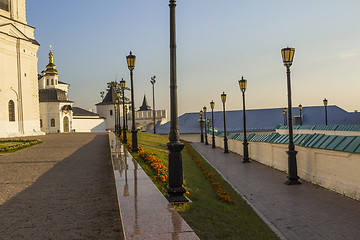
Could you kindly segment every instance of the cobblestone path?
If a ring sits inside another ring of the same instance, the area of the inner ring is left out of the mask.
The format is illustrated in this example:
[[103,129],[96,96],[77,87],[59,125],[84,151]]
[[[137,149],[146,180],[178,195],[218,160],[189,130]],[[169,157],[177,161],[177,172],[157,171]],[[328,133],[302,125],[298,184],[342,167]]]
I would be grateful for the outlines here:
[[44,143],[13,153],[0,156],[0,239],[120,239],[122,230],[110,157],[107,134],[81,133],[71,133],[67,134],[53,134],[35,137],[44,141]]

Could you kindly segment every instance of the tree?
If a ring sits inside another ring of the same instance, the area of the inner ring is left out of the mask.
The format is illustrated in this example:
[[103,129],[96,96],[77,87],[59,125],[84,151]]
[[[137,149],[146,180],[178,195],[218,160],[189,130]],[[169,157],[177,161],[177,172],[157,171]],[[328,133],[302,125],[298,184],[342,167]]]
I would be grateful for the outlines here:
[[[123,92],[120,86],[120,82],[116,80],[114,81],[112,81],[107,83],[107,87],[106,91],[108,92],[110,90],[111,86],[113,87],[116,93],[120,92],[120,101],[122,101],[122,96]],[[125,96],[124,98],[125,102],[129,102],[130,104],[130,99]],[[125,90],[129,91],[130,89],[131,88],[125,87]],[[125,91],[124,92],[125,94]]]

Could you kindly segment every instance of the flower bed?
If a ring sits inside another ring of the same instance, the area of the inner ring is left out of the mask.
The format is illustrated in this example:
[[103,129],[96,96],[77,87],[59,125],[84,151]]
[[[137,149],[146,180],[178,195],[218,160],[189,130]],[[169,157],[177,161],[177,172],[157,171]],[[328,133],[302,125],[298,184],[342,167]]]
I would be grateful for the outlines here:
[[156,158],[152,153],[144,151],[142,147],[138,147],[138,151],[137,155],[144,160],[145,163],[150,167],[154,174],[154,177],[157,182],[164,187],[166,185],[168,177],[168,168],[163,164],[161,160]]
[[189,146],[189,143],[186,141],[184,141],[186,149],[192,158],[196,163],[199,168],[206,178],[211,184],[216,193],[220,199],[220,200],[228,203],[232,203],[234,202],[231,198],[227,191],[223,190],[220,184],[215,178],[215,177],[212,173],[207,171],[204,165],[195,155],[192,151]]
[[[148,152],[143,150],[143,148],[139,146],[138,149],[137,156],[139,156],[150,168],[154,174],[154,178],[156,182],[158,182],[163,188],[166,185],[168,177],[168,171],[167,167],[163,164],[161,160],[156,158],[153,153]],[[132,144],[128,139],[126,145],[128,150],[131,150]],[[122,143],[123,139],[123,133],[121,133],[119,137],[119,138]]]
[[17,150],[28,147],[33,145],[38,144],[42,142],[41,140],[27,140],[20,139],[16,140],[6,140],[0,141],[0,143],[3,142],[22,142],[20,143],[15,145],[9,146],[7,146],[0,148],[0,152],[7,152]]

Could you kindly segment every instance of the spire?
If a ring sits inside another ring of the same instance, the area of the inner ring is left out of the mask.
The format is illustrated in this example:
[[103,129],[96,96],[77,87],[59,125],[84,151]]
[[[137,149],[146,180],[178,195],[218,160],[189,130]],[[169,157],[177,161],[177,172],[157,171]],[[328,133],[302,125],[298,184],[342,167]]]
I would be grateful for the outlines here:
[[52,62],[52,65],[54,61],[53,60],[52,46],[53,45],[50,45],[50,49],[49,58],[49,64],[51,64]]
[[144,96],[142,106],[140,107],[140,111],[144,111],[151,110],[151,107],[148,105],[147,100],[145,94]]
[[50,76],[48,75],[53,76],[58,76],[58,71],[56,69],[56,65],[54,63],[52,49],[52,45],[50,45],[49,60],[49,64],[45,67],[47,68],[45,72],[45,75]]
[[101,103],[98,104],[102,105],[113,105],[115,102],[117,98],[115,88],[112,86],[110,86],[110,88],[107,93],[105,97]]

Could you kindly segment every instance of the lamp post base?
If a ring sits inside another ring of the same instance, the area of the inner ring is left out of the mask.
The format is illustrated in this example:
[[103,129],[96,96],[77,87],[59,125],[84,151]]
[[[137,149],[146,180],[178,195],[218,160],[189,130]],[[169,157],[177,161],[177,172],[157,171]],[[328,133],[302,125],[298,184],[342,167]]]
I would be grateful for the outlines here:
[[296,179],[289,179],[284,183],[287,185],[300,185],[301,183],[301,181],[300,183],[298,179],[300,179],[298,178]]
[[227,138],[225,138],[224,141],[224,153],[229,153],[228,146]]
[[243,142],[244,149],[243,158],[243,163],[249,163],[251,162],[248,156],[248,144],[250,143],[246,142]]
[[127,135],[126,131],[128,130],[124,129],[123,132],[123,143],[125,143],[126,145],[127,141],[127,136],[126,133]]
[[131,151],[134,152],[138,152],[138,148],[137,137],[137,130],[132,130],[132,146]]
[[183,186],[183,181],[182,160],[182,156],[181,152],[184,148],[184,144],[177,142],[168,142],[167,146],[169,150],[168,161],[168,185],[166,186],[167,198],[169,202],[188,202],[190,201],[183,195],[187,192]]
[[183,195],[187,192],[186,191],[183,187],[173,187],[173,188],[168,185],[166,188],[167,193],[166,197],[169,202],[174,203],[185,203],[190,202],[190,199],[189,199]]
[[297,174],[297,164],[296,157],[297,151],[295,150],[289,150],[286,152],[288,155],[288,177],[287,175],[288,180],[285,183],[285,184],[290,185],[296,185],[301,184],[299,181],[299,177]]
[[213,136],[212,141],[212,148],[216,148],[215,143],[215,138]]

